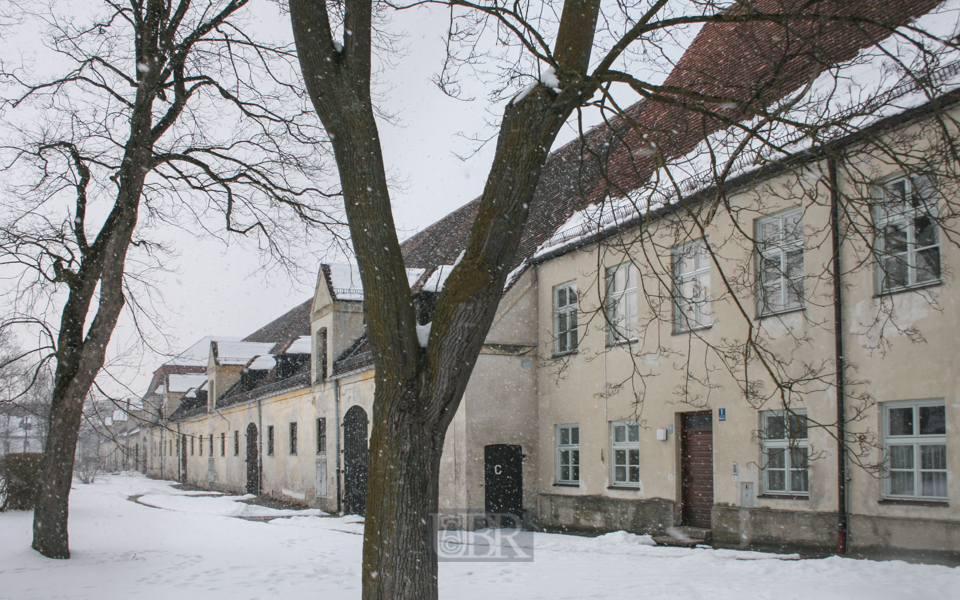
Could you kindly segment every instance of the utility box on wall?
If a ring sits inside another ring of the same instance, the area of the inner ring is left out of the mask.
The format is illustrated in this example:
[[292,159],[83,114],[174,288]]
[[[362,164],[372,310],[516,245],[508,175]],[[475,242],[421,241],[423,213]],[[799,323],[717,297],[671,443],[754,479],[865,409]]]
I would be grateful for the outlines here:
[[754,507],[755,491],[755,484],[752,482],[740,482],[740,507]]

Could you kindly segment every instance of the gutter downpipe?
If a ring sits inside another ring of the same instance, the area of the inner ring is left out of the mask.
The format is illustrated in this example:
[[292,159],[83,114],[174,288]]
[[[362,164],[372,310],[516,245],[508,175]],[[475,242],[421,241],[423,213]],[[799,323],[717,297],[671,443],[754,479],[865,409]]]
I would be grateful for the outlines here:
[[183,450],[182,443],[181,425],[179,421],[177,424],[177,435],[175,444],[177,449],[176,455],[177,457],[177,472],[178,476],[177,481],[185,483],[181,469],[183,464],[184,456],[180,456]]
[[263,462],[263,437],[264,437],[262,425],[262,399],[258,396],[257,401],[258,431],[257,442],[258,443],[257,464],[258,477],[257,478],[258,487],[257,491],[257,495],[261,495],[263,488],[263,470],[262,466]]
[[341,472],[340,426],[339,411],[339,378],[334,378],[333,383],[335,417],[334,438],[336,458],[335,457],[336,465],[335,471],[336,481],[336,491],[337,513],[338,515],[342,513]]
[[843,342],[841,266],[841,241],[839,220],[840,216],[840,196],[838,186],[837,159],[830,155],[827,160],[831,199],[831,229],[833,260],[832,273],[835,338],[836,387],[837,409],[838,483],[837,554],[842,555],[846,554],[848,533],[847,488],[845,430],[845,360]]

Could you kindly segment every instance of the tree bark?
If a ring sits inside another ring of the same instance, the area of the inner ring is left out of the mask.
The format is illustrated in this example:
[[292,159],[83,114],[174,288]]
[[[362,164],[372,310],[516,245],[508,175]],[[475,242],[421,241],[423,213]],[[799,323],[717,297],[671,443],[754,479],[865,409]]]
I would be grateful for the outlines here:
[[433,547],[433,520],[438,508],[439,468],[446,430],[456,411],[497,309],[507,275],[506,268],[514,259],[543,164],[562,124],[596,89],[586,76],[599,7],[598,0],[567,0],[557,37],[556,68],[563,89],[559,94],[540,84],[523,99],[506,107],[494,160],[464,255],[448,278],[435,309],[428,348],[419,348],[413,304],[395,231],[378,134],[370,98],[370,0],[347,0],[345,10],[347,37],[340,51],[333,38],[324,0],[290,0],[291,17],[303,78],[315,109],[331,138],[341,179],[346,212],[363,285],[365,322],[376,371],[363,560],[363,599],[368,600],[430,600],[438,598],[437,562]]
[[[130,15],[134,31],[131,37],[137,60],[137,90],[130,114],[130,129],[116,176],[117,192],[113,207],[93,243],[87,244],[83,221],[86,205],[86,186],[90,174],[75,147],[71,146],[78,175],[75,235],[80,257],[76,273],[60,265],[55,268],[58,281],[67,283],[69,294],[61,316],[56,352],[57,359],[47,441],[41,470],[39,492],[35,510],[32,547],[46,557],[64,559],[69,558],[68,517],[69,495],[84,401],[104,363],[106,349],[124,305],[124,282],[126,257],[136,226],[146,175],[153,167],[155,144],[182,114],[189,94],[183,79],[183,69],[193,45],[243,6],[249,0],[232,0],[216,13],[209,15],[191,30],[180,30],[183,18],[190,6],[190,0],[183,0],[176,6],[162,0],[149,0],[132,8]],[[172,87],[173,101],[154,123],[154,103],[165,87]],[[88,328],[94,300],[98,303]]]

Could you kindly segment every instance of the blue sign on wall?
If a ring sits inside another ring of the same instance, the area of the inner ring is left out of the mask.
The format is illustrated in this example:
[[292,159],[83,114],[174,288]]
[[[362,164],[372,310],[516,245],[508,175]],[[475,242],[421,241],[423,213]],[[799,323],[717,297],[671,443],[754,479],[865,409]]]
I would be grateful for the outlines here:
[[718,411],[718,420],[721,421],[725,421],[726,419],[726,409],[724,408],[719,408]]

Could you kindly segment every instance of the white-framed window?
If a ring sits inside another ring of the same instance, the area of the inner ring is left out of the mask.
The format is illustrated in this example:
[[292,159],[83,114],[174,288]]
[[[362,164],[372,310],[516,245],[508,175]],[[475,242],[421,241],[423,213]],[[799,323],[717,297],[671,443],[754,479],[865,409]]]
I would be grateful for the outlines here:
[[756,221],[756,236],[758,248],[758,273],[759,311],[761,315],[778,313],[802,308],[804,303],[802,210],[796,209],[780,214],[762,218]]
[[637,314],[637,271],[632,263],[629,262],[607,269],[607,279],[606,312],[608,323],[608,343],[611,344],[635,338]]
[[807,419],[804,411],[778,411],[761,411],[761,430],[763,489],[764,494],[809,495],[809,459]]
[[611,454],[612,478],[614,486],[622,486],[639,487],[640,482],[639,473],[639,425],[634,421],[619,421],[611,423]]
[[580,483],[579,439],[579,428],[578,424],[557,425],[557,483]]
[[876,252],[878,259],[878,292],[883,293],[939,281],[941,273],[936,194],[933,186],[928,179],[921,177],[903,177],[885,183],[878,188],[880,197],[874,209],[874,222],[876,230]]
[[576,282],[572,281],[553,287],[555,345],[554,352],[559,355],[575,351],[578,347],[578,299]]
[[887,477],[885,483],[885,497],[897,499],[947,499],[946,414],[944,400],[934,400],[901,401],[883,403],[883,437],[886,454]]
[[701,239],[683,245],[673,249],[675,312],[675,330],[679,332],[712,326],[712,318],[709,304],[710,270],[710,258],[706,239]]

